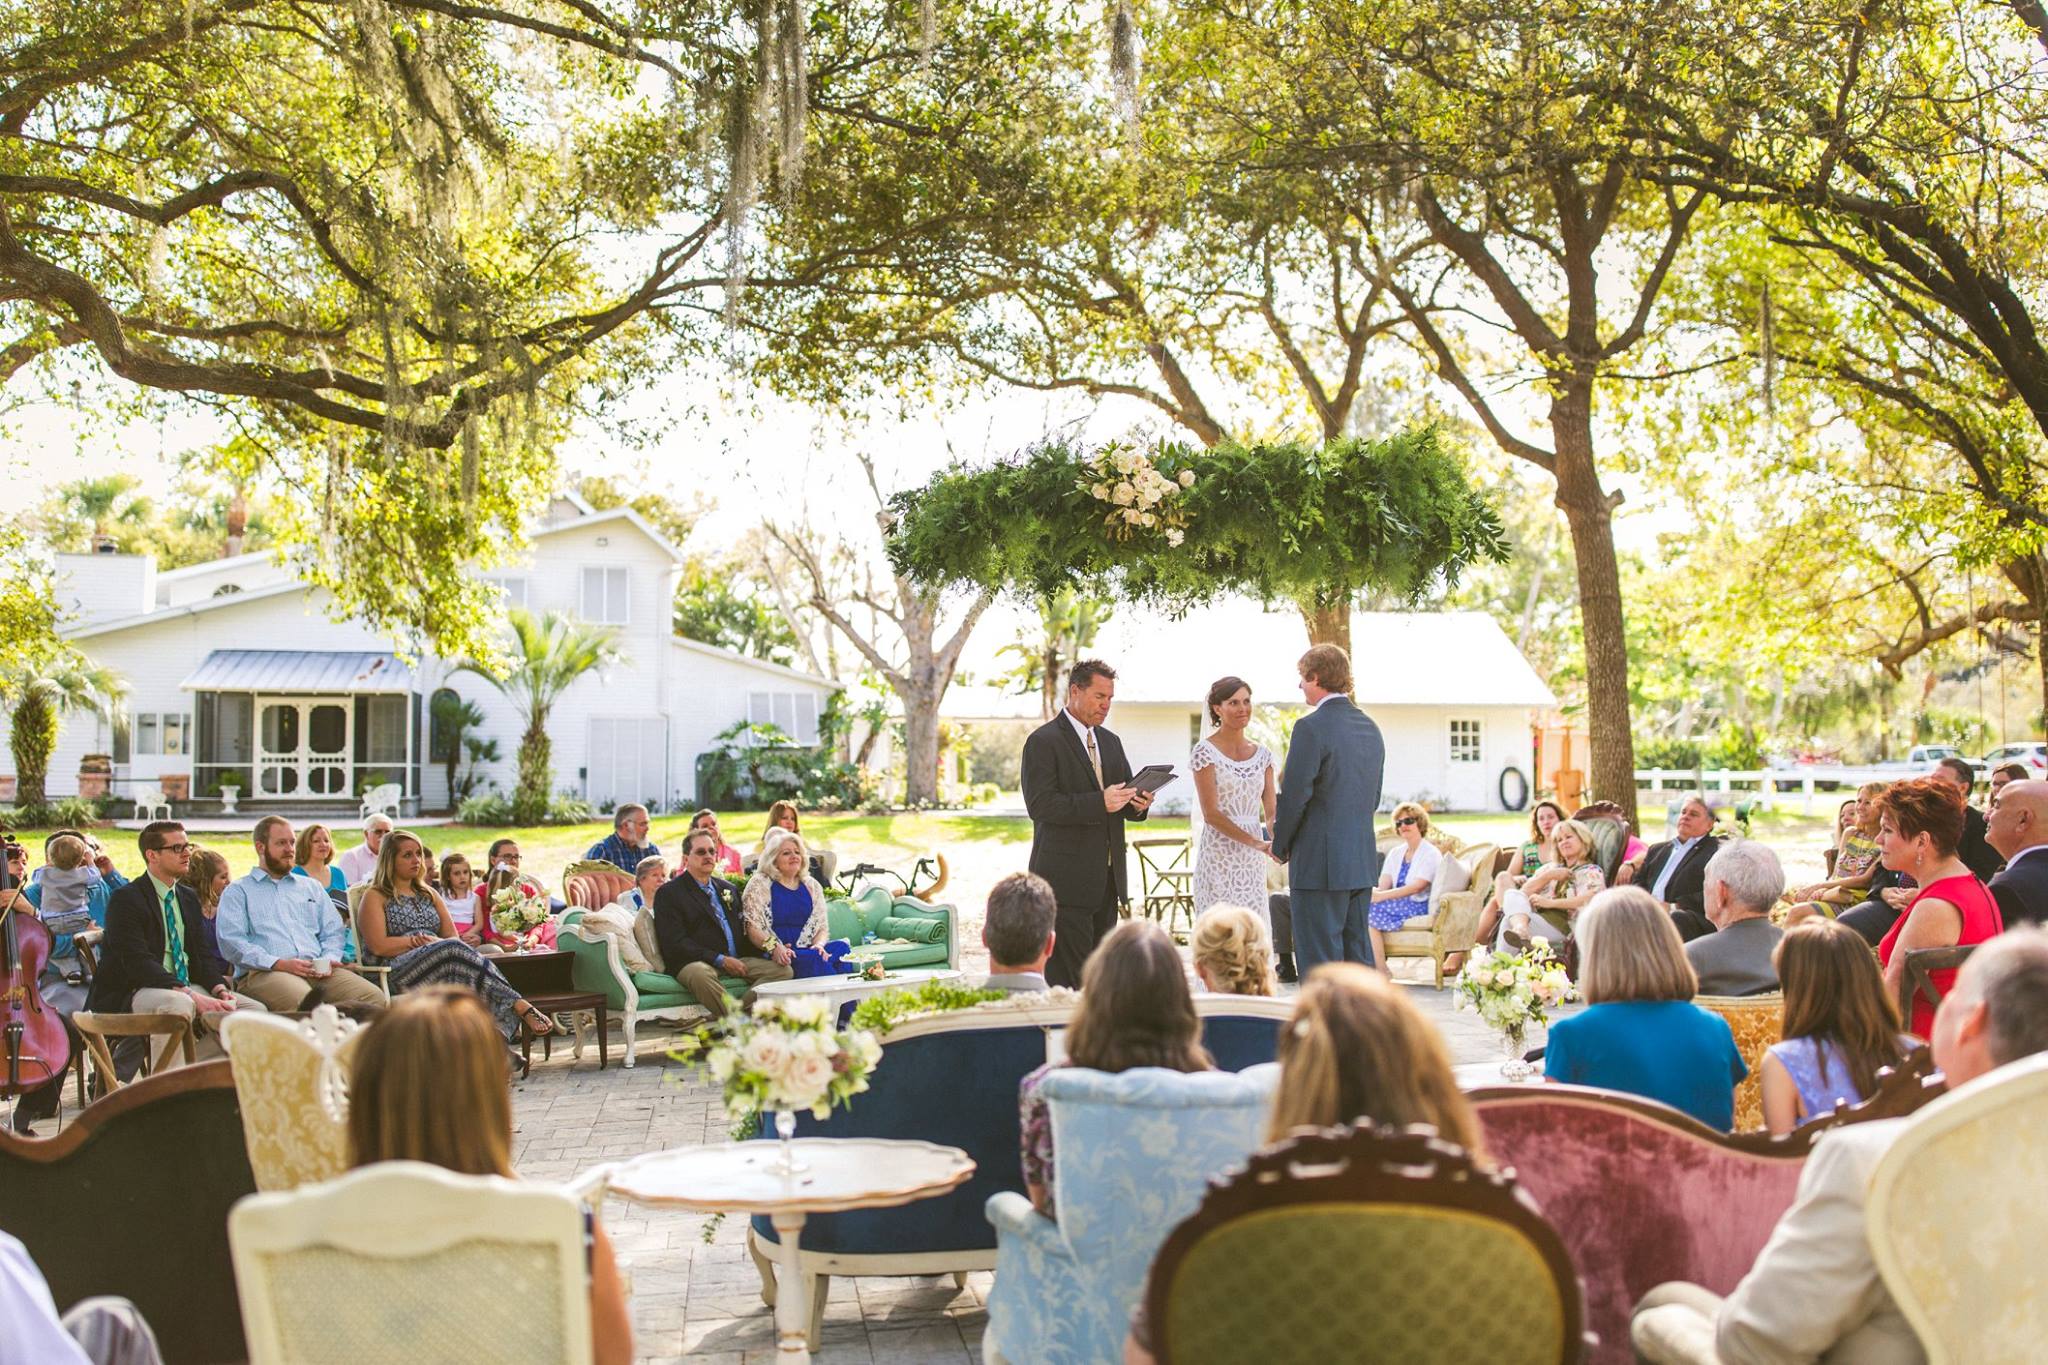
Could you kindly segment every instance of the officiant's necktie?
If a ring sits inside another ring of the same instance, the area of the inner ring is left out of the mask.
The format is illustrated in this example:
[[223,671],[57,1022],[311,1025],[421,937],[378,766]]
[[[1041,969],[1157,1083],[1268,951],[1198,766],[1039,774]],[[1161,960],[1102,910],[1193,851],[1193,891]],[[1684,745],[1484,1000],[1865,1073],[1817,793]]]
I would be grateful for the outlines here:
[[1086,733],[1086,748],[1091,765],[1099,787],[1104,786],[1104,780],[1102,766],[1093,728],[1091,726]]

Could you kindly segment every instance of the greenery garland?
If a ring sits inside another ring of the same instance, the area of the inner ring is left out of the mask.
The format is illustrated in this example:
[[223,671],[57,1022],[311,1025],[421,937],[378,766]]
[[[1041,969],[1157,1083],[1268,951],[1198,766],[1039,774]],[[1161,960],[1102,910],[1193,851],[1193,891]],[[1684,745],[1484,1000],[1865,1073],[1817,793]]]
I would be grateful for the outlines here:
[[[1312,605],[1343,601],[1362,587],[1412,599],[1436,584],[1451,585],[1476,562],[1505,560],[1508,548],[1499,515],[1467,481],[1462,463],[1432,426],[1377,441],[1235,443],[1203,449],[1168,443],[1142,451],[1116,444],[1091,453],[1051,441],[989,466],[952,465],[921,487],[893,497],[889,552],[895,568],[924,583],[1005,587],[1042,600],[1064,589],[1181,609],[1229,592]],[[1126,482],[1133,463],[1173,486],[1156,521],[1133,527],[1120,519],[1128,504],[1105,500],[1100,484]]]
[[981,1003],[1009,998],[1007,992],[961,986],[951,981],[926,981],[917,987],[881,992],[868,996],[857,1005],[851,1017],[850,1027],[886,1036],[896,1024],[912,1016],[971,1008]]

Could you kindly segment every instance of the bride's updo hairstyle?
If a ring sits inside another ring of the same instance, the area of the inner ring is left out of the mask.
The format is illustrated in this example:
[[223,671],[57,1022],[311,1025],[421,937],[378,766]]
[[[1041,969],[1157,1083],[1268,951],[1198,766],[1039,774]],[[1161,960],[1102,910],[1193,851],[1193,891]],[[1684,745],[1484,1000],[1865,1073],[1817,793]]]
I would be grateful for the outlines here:
[[1225,994],[1269,997],[1276,994],[1271,935],[1263,918],[1246,908],[1220,904],[1204,912],[1195,923],[1191,939],[1192,958],[1198,969],[1203,969],[1214,990]]
[[1225,676],[1212,684],[1207,694],[1206,707],[1209,724],[1220,725],[1219,706],[1240,690],[1250,693],[1249,684],[1237,676]]

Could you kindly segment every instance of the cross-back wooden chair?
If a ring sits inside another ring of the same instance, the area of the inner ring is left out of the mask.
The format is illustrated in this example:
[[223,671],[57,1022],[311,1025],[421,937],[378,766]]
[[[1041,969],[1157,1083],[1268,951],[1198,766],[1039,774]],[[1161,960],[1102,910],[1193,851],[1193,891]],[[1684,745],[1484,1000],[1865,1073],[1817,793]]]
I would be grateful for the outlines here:
[[1139,912],[1149,918],[1162,921],[1171,933],[1176,915],[1185,915],[1192,928],[1194,905],[1192,889],[1191,840],[1184,838],[1156,838],[1131,841],[1129,847],[1137,853],[1141,887]]
[[87,1058],[100,1078],[101,1094],[110,1094],[122,1087],[107,1038],[139,1037],[164,1039],[145,1050],[142,1074],[148,1075],[158,1068],[174,1047],[179,1049],[187,1066],[196,1061],[196,1045],[190,1021],[178,1014],[122,1013],[77,1011],[70,1020],[85,1044],[86,1054],[81,1060],[82,1069]]
[[1906,952],[1904,969],[1899,990],[1898,1006],[1901,1020],[1912,1021],[1916,997],[1923,997],[1932,1005],[1938,1007],[1945,994],[1933,979],[1932,972],[1960,968],[1975,949],[1975,944],[1912,949]]

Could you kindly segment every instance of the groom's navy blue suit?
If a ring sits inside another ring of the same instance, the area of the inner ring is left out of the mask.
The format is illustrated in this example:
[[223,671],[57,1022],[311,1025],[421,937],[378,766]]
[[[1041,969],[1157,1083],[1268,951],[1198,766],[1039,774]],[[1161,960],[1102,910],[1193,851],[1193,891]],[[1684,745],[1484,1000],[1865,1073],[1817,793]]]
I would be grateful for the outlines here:
[[1331,694],[1295,724],[1291,735],[1276,810],[1272,851],[1288,865],[1295,953],[1302,978],[1323,961],[1373,962],[1366,915],[1379,868],[1373,824],[1382,789],[1385,744],[1375,723],[1342,694]]

